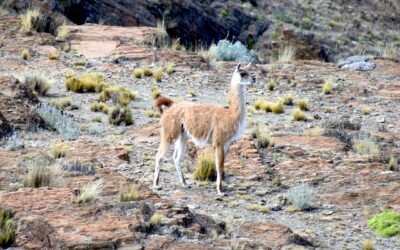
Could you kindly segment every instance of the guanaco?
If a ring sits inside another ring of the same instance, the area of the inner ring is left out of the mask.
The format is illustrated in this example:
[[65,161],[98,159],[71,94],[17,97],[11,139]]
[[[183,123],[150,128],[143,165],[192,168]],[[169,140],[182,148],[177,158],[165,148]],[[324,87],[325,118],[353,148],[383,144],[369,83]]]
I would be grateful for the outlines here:
[[203,147],[209,143],[215,148],[215,158],[217,174],[217,191],[219,195],[224,195],[222,191],[222,180],[224,168],[224,161],[229,147],[231,143],[240,139],[240,135],[244,132],[246,125],[246,107],[245,86],[255,83],[255,76],[251,74],[247,71],[251,64],[243,68],[238,64],[232,76],[230,86],[230,107],[227,109],[221,106],[210,104],[199,104],[187,101],[179,102],[174,102],[169,98],[162,96],[157,99],[155,105],[162,111],[163,106],[170,107],[163,112],[160,120],[161,130],[161,140],[155,161],[154,188],[160,188],[158,184],[159,183],[160,165],[171,144],[175,142],[175,149],[173,154],[173,158],[176,168],[181,186],[187,187],[185,179],[182,173],[181,163],[188,139],[192,140],[197,147]]

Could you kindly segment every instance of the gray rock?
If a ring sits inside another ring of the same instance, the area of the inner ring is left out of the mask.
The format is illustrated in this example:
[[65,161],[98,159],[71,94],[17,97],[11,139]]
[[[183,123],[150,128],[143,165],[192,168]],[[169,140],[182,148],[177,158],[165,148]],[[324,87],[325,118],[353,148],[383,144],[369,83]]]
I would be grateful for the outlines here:
[[345,70],[356,71],[368,71],[373,69],[377,66],[373,63],[368,61],[374,58],[370,56],[361,56],[357,55],[355,56],[351,56],[341,61],[337,64],[338,67]]

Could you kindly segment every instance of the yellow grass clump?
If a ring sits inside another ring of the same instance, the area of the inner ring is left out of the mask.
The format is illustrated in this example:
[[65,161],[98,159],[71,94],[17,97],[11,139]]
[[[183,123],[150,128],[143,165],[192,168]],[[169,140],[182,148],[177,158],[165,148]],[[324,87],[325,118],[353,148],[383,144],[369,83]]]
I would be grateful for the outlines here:
[[195,170],[193,174],[194,179],[202,181],[209,180],[214,180],[216,176],[215,165],[215,161],[214,156],[212,152],[208,152],[210,153],[204,153],[200,155],[197,161],[197,165]]
[[104,80],[104,76],[102,75],[103,74],[91,72],[93,73],[88,73],[79,78],[77,78],[74,76],[70,75],[66,75],[67,80],[66,83],[66,89],[73,92],[77,93],[92,92],[101,92],[104,88],[108,87],[108,85]]

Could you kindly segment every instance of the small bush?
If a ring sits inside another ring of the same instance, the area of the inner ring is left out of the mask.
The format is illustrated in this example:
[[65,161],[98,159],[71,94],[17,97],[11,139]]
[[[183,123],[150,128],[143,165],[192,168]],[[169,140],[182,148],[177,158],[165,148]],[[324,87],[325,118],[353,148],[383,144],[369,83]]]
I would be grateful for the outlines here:
[[200,155],[199,156],[197,162],[197,166],[193,174],[194,179],[202,181],[208,180],[213,181],[211,180],[215,180],[216,176],[215,163],[214,155],[211,153],[205,153]]
[[288,45],[279,51],[278,58],[278,62],[281,63],[285,63],[293,61],[295,58],[297,50],[296,46],[292,45]]
[[137,78],[142,78],[142,77],[144,73],[145,72],[141,69],[136,69],[133,71],[133,75]]
[[55,53],[49,53],[48,55],[48,59],[52,60],[56,60],[59,59],[59,54]]
[[296,187],[294,187],[288,190],[286,196],[288,200],[291,204],[297,208],[302,210],[306,210],[311,208],[311,202],[315,199],[316,195],[316,193],[314,189],[306,184],[303,183]]
[[79,131],[70,117],[67,116],[65,112],[55,109],[47,105],[41,105],[36,108],[37,114],[42,118],[49,127],[54,129],[58,131],[64,139],[69,140],[73,140],[79,138]]
[[400,213],[393,211],[384,211],[379,214],[368,220],[368,226],[371,228],[375,229],[375,232],[380,235],[387,237],[391,237],[399,233],[400,231]]
[[161,82],[162,80],[162,69],[158,68],[153,70],[153,76],[154,78],[157,82]]
[[161,97],[161,93],[160,90],[156,87],[152,87],[151,92],[153,99],[157,99],[160,95]]
[[269,146],[274,146],[274,143],[269,134],[265,133],[263,133],[259,132],[256,136],[255,144],[257,148],[267,148]]
[[370,108],[368,107],[363,107],[362,110],[362,114],[365,115],[369,115],[370,113]]
[[24,186],[27,187],[37,188],[51,185],[53,178],[53,174],[50,168],[45,165],[49,164],[45,161],[38,159],[36,159],[29,163],[30,167],[29,168],[28,173],[24,180]]
[[322,93],[326,95],[331,94],[332,88],[332,80],[327,80],[324,84],[322,88]]
[[260,99],[256,99],[254,102],[254,108],[257,110],[261,110],[264,105],[266,102],[264,100]]
[[27,60],[30,56],[29,50],[25,49],[21,52],[21,57],[23,60]]
[[147,115],[145,116],[152,117],[154,116],[154,111],[152,110],[146,110],[145,114]]
[[238,41],[234,43],[231,43],[230,41],[223,39],[225,40],[220,40],[217,45],[212,45],[210,48],[211,51],[215,50],[215,59],[218,61],[242,61],[251,62],[255,60],[255,58],[253,54],[247,50],[246,46],[245,46],[240,42]]
[[261,205],[255,204],[251,204],[245,208],[248,210],[253,211],[257,211],[261,213],[265,213],[264,214],[269,212],[269,209],[266,207]]
[[373,243],[371,240],[365,240],[363,244],[363,250],[374,250]]
[[66,25],[63,25],[59,27],[57,31],[57,38],[62,39],[60,40],[64,40],[68,39],[68,38],[70,34],[68,28],[67,29]]
[[50,33],[56,36],[58,27],[59,27],[65,23],[65,17],[59,14],[53,13],[52,14],[46,13],[41,13],[38,8],[37,8],[27,10],[25,14],[20,15],[20,31],[24,33],[29,33],[33,31]]
[[293,94],[288,94],[287,96],[282,99],[282,101],[284,105],[289,105],[287,106],[293,105]]
[[143,67],[143,72],[144,76],[151,77],[149,76],[153,76],[153,72],[150,68],[146,67],[144,69]]
[[189,94],[191,97],[196,97],[196,93],[192,90],[191,91],[190,89]]
[[104,180],[101,179],[91,182],[80,188],[78,197],[76,202],[79,204],[84,203],[90,203],[96,201],[100,196],[102,192],[103,188],[103,181]]
[[99,116],[97,116],[93,118],[92,121],[94,122],[98,122],[98,123],[102,122],[102,118]]
[[267,87],[269,91],[273,91],[275,88],[275,82],[276,81],[273,80],[269,81],[269,82]]
[[115,107],[111,112],[109,119],[109,123],[113,125],[118,126],[122,124],[123,123],[125,123],[125,126],[128,126],[133,124],[133,120],[131,110],[130,111],[129,107]]
[[171,74],[175,72],[175,67],[174,63],[168,63],[165,67],[165,72],[170,75]]
[[272,104],[270,107],[271,111],[276,114],[280,114],[284,113],[285,109],[284,105],[282,101],[277,101],[277,102]]
[[17,225],[12,221],[13,213],[8,209],[0,208],[0,247],[6,249],[8,249],[15,241],[15,234],[17,229]]
[[132,188],[129,190],[123,189],[121,186],[119,192],[118,197],[119,201],[121,202],[136,201],[140,199],[138,191],[136,188]]
[[39,9],[30,9],[24,14],[20,16],[20,31],[24,33],[27,33],[32,31],[38,29],[39,25],[40,25],[41,19],[42,14],[40,13]]
[[399,169],[398,162],[397,158],[393,157],[391,157],[388,163],[388,166],[389,170],[394,171],[398,171]]
[[108,114],[109,110],[108,111],[108,107],[105,103],[99,102],[93,102],[91,106],[91,110],[95,112],[102,112],[106,114]]
[[161,223],[164,218],[165,217],[161,214],[156,213],[152,215],[149,222],[150,224],[150,226],[155,226],[161,224]]
[[310,18],[306,17],[303,17],[302,19],[302,23],[305,28],[307,29],[311,29],[312,25],[313,27],[313,22]]
[[66,85],[66,89],[73,92],[77,93],[92,92],[100,92],[104,89],[108,87],[108,84],[104,81],[104,77],[102,74],[98,73],[87,73],[80,78],[72,77],[74,76],[67,77]]
[[296,108],[292,113],[292,120],[295,121],[308,121],[309,119],[307,115],[298,108]]
[[176,39],[173,39],[171,46],[171,48],[173,51],[184,50],[185,50],[185,47],[180,44],[180,38]]
[[66,79],[73,78],[76,76],[76,72],[75,74],[74,70],[70,69],[67,71],[66,71],[65,75]]
[[201,56],[206,63],[210,66],[216,65],[215,64],[216,60],[217,48],[214,44],[207,49],[202,46],[200,46],[196,48],[197,54]]
[[357,141],[355,144],[355,150],[358,154],[372,156],[379,156],[380,152],[380,150],[379,146],[374,143],[373,141],[369,140],[360,140],[362,141]]
[[302,110],[307,111],[308,109],[308,100],[306,99],[299,99],[298,101],[297,99],[297,104],[298,108],[300,108]]
[[67,153],[69,150],[69,145],[65,143],[61,143],[61,144],[54,145],[52,149],[52,153],[55,158],[60,158],[65,157]]
[[49,102],[49,105],[58,109],[64,109],[68,107],[72,106],[72,100],[69,98],[65,98],[58,101],[54,100],[53,100]]
[[50,86],[45,78],[41,76],[37,75],[33,75],[31,76],[25,76],[23,80],[22,79],[22,83],[30,89],[34,95],[38,95],[43,96],[47,93],[50,87]]
[[137,96],[137,93],[129,91],[129,90],[123,87],[118,85],[119,86],[115,86],[104,88],[103,90],[99,95],[100,101],[104,102],[110,99],[115,103],[117,103],[122,106],[127,106],[130,102],[132,100]]

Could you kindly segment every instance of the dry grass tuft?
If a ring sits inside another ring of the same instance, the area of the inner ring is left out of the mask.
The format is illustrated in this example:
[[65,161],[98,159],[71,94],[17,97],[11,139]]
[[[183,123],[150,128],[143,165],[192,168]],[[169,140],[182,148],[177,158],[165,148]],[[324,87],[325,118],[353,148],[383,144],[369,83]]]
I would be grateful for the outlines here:
[[137,189],[133,187],[131,189],[127,190],[120,187],[119,193],[118,194],[118,198],[120,202],[136,201],[140,199],[139,193]]
[[7,249],[12,246],[15,240],[17,225],[13,222],[12,218],[13,216],[13,212],[9,209],[1,208],[0,206],[0,248],[3,249]]
[[159,98],[157,97],[161,96],[161,92],[160,91],[157,87],[153,86],[151,89],[151,92],[153,99]]
[[307,111],[309,109],[308,106],[308,100],[306,99],[298,99],[297,102],[297,107],[301,109],[302,110]]
[[36,29],[39,24],[40,26],[41,18],[42,14],[41,14],[39,9],[35,8],[35,9],[26,10],[28,11],[24,14],[20,16],[20,31],[23,33],[27,33],[31,32]]
[[52,170],[48,167],[47,166],[48,163],[44,161],[38,160],[33,160],[33,161],[29,163],[29,168],[28,173],[24,180],[24,186],[27,187],[37,188],[46,186],[50,186],[54,177],[53,176]]
[[298,108],[296,108],[292,113],[292,120],[295,121],[308,121],[309,119],[307,115]]
[[28,59],[30,56],[29,50],[25,49],[21,52],[21,58],[24,60],[28,60]]
[[107,105],[105,103],[99,102],[93,102],[91,106],[91,110],[95,112],[103,112],[104,114],[108,114],[109,110]]
[[111,111],[109,119],[109,123],[115,126],[118,126],[122,124],[123,123],[125,123],[125,126],[128,126],[133,124],[133,120],[131,111],[129,107],[123,107],[117,106]]
[[322,88],[322,93],[326,95],[331,94],[332,88],[332,79],[327,79],[329,80],[326,80]]
[[66,89],[73,92],[77,93],[92,92],[101,92],[104,88],[108,87],[108,85],[104,80],[104,76],[102,75],[103,74],[91,72],[93,73],[88,73],[84,75],[80,78],[76,78],[75,76],[70,75],[66,75],[67,80],[66,83]]
[[278,63],[285,63],[293,61],[295,58],[297,50],[297,48],[295,45],[291,44],[289,44],[279,51],[278,59]]
[[69,145],[66,143],[60,143],[62,144],[57,144],[53,146],[52,151],[52,155],[53,153],[54,158],[60,158],[65,157],[67,153],[69,150]]
[[161,224],[163,219],[164,219],[164,216],[161,214],[156,213],[152,215],[149,222],[151,227],[152,225],[153,227]]
[[102,179],[101,179],[94,181],[87,184],[79,189],[79,194],[76,203],[80,204],[83,203],[90,203],[96,201],[100,196],[102,192],[103,188],[103,183],[104,183]]
[[64,40],[68,39],[68,38],[70,34],[66,26],[67,25],[63,25],[59,27],[57,31],[57,38],[61,39],[59,40]]
[[175,72],[175,64],[173,63],[167,63],[164,70],[165,70],[165,72],[169,75]]
[[34,95],[45,96],[48,91],[50,88],[50,86],[45,78],[39,75],[35,74],[31,76],[25,76],[22,81],[23,84],[29,88]]
[[130,102],[130,101],[135,99],[138,94],[137,92],[132,92],[128,90],[121,86],[117,85],[118,86],[113,86],[104,88],[102,92],[99,95],[100,101],[104,102],[110,99],[115,103],[117,103],[122,106],[127,106]]
[[143,72],[144,76],[151,77],[149,76],[153,76],[153,72],[150,68],[146,67],[142,68],[143,70]]
[[285,109],[283,101],[278,100],[275,104],[274,102],[270,107],[270,109],[273,113],[277,114],[281,114],[284,113]]
[[246,209],[250,211],[257,211],[261,213],[265,213],[263,214],[269,213],[269,209],[266,207],[261,205],[255,204],[251,204],[247,206]]
[[153,70],[153,75],[154,79],[158,82],[161,82],[162,80],[162,73],[163,73],[161,68],[158,68]]
[[375,144],[372,140],[361,140],[355,142],[354,148],[357,153],[362,155],[366,155],[370,156],[375,157],[380,155],[380,150],[379,146]]
[[200,155],[199,156],[197,162],[197,166],[193,174],[194,179],[202,181],[209,180],[213,181],[216,177],[215,165],[215,161],[213,153],[209,152],[211,153],[204,153]]
[[133,75],[137,78],[142,78],[142,77],[144,73],[143,69],[142,69],[138,68],[140,69],[136,69],[133,71]]

